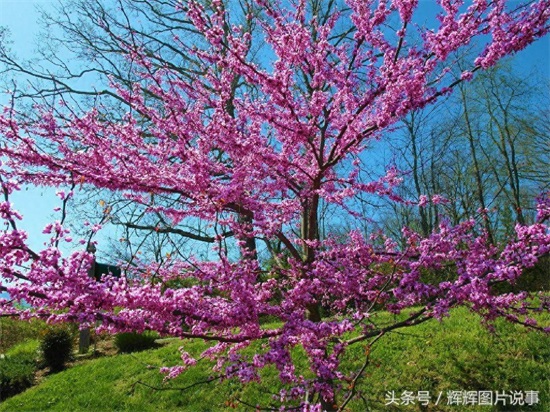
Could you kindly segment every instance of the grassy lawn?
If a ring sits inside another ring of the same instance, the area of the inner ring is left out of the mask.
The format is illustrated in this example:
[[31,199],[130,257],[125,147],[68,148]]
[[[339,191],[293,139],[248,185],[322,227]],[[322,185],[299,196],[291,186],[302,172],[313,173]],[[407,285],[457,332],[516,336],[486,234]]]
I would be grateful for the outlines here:
[[[370,363],[363,378],[358,383],[359,397],[348,405],[350,411],[402,411],[460,411],[464,410],[487,411],[550,411],[550,336],[529,332],[522,328],[503,322],[497,324],[496,333],[491,334],[481,325],[478,318],[461,308],[442,323],[433,322],[391,333],[379,340],[371,353]],[[272,395],[281,388],[274,367],[264,370],[262,383],[255,383],[243,388],[239,383],[232,381],[192,384],[208,380],[212,373],[209,369],[210,363],[203,360],[175,380],[163,384],[163,376],[157,370],[162,365],[178,365],[180,340],[170,340],[162,348],[131,354],[123,354],[82,361],[62,372],[44,377],[38,385],[0,404],[0,411],[35,411],[39,410],[84,411],[116,410],[121,411],[169,411],[178,410],[193,411],[254,410],[239,401],[254,405],[270,406]],[[532,406],[482,406],[447,405],[447,391],[538,391],[539,403]],[[429,391],[432,398],[429,405],[402,405],[401,396],[405,390],[417,395],[419,391]],[[358,369],[365,359],[364,346],[357,345],[349,351],[344,361],[345,367],[350,370]],[[185,342],[186,350],[197,355],[206,345],[201,342]],[[387,391],[393,391],[400,405],[387,405]],[[434,402],[441,392],[441,398],[437,407]],[[294,355],[297,359],[302,358],[297,350]],[[306,367],[305,359],[300,366]]]

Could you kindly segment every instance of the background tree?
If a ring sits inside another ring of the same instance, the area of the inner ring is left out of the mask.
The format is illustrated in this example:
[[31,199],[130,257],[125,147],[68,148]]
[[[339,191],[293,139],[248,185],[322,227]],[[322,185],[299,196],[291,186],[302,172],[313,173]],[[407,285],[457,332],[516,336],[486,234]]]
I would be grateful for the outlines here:
[[[440,215],[448,216],[455,224],[468,217],[477,217],[483,225],[491,243],[504,240],[511,234],[516,223],[533,222],[535,217],[533,198],[547,187],[550,177],[546,166],[550,153],[549,138],[544,128],[545,104],[540,104],[548,99],[547,89],[537,87],[542,81],[535,76],[528,78],[512,71],[509,64],[486,71],[471,83],[458,85],[458,93],[433,107],[411,113],[403,122],[402,139],[395,139],[393,146],[398,158],[403,160],[397,167],[411,175],[410,183],[401,186],[401,196],[418,200],[423,196],[440,195],[451,201],[441,204],[429,204],[415,212],[406,206],[397,204],[391,205],[402,224],[417,228],[426,236],[436,226]],[[391,220],[385,225],[392,225]]]
[[[102,1],[77,3],[91,6],[91,34],[102,30],[109,42],[91,57],[104,61],[84,73],[110,74],[109,85],[99,91],[81,91],[58,75],[30,72],[4,51],[4,62],[14,69],[54,85],[49,89],[37,85],[37,94],[15,92],[13,102],[0,119],[3,189],[6,201],[21,182],[73,188],[59,193],[64,202],[91,187],[120,194],[130,208],[113,218],[113,207],[105,202],[101,220],[118,219],[128,229],[175,233],[211,245],[208,256],[171,256],[151,262],[135,257],[124,278],[105,277],[99,283],[86,275],[93,256],[81,250],[62,257],[58,246],[74,241],[60,220],[45,229],[52,237],[50,246],[41,251],[31,251],[16,223],[20,217],[8,201],[1,203],[0,212],[8,227],[0,237],[0,269],[10,301],[1,301],[3,313],[18,313],[13,303],[24,300],[34,307],[25,316],[48,316],[55,321],[101,322],[100,329],[114,331],[154,329],[162,334],[217,342],[200,356],[218,359],[217,368],[223,378],[238,378],[244,383],[259,379],[259,370],[273,364],[287,388],[280,393],[280,403],[305,409],[343,410],[355,395],[353,383],[365,373],[370,347],[387,332],[445,316],[452,307],[463,304],[491,319],[501,316],[539,330],[544,328],[529,317],[527,293],[494,294],[494,284],[513,281],[550,249],[550,235],[544,222],[550,214],[548,200],[540,198],[537,224],[517,226],[515,236],[498,250],[488,242],[488,236],[471,219],[454,226],[445,220],[425,236],[405,227],[399,240],[380,233],[365,236],[358,230],[336,236],[322,237],[323,213],[367,224],[373,218],[359,214],[356,201],[382,197],[407,204],[395,191],[401,180],[398,169],[390,168],[369,181],[365,179],[377,173],[368,162],[366,148],[410,113],[431,104],[506,55],[520,50],[549,30],[550,2],[539,1],[510,8],[502,1],[474,1],[466,10],[457,2],[441,1],[439,23],[430,28],[414,24],[417,1],[351,2],[181,2],[170,13],[170,2],[117,2],[119,21]],[[365,367],[345,374],[339,364],[347,347],[366,344]],[[476,40],[485,42],[458,79],[451,74],[455,53]],[[312,374],[306,378],[296,372],[290,350],[302,346]],[[398,314],[411,307],[404,319],[387,325],[373,316],[380,308]],[[424,279],[425,272],[444,270],[451,264],[457,276],[444,282]],[[171,378],[197,361],[182,349],[182,366],[164,370]],[[32,118],[17,103],[17,97],[35,98]],[[273,254],[268,266],[258,253],[259,241]],[[259,353],[249,354],[241,350],[255,341],[264,342]],[[114,56],[123,56],[124,61],[105,62],[115,43]],[[137,17],[143,9],[151,12],[144,24]],[[72,69],[58,61],[59,68],[73,78]],[[195,232],[177,227],[193,228],[199,220],[202,226]],[[260,323],[266,316],[275,321],[267,326]],[[419,198],[417,206],[424,207],[428,198]],[[92,100],[68,98],[88,95]],[[101,228],[90,224],[92,233]]]

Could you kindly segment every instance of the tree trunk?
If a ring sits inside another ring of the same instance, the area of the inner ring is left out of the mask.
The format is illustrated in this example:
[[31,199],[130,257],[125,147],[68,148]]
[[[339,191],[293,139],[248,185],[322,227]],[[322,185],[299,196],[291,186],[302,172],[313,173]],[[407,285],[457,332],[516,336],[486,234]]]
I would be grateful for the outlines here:
[[[460,87],[460,91],[461,95],[464,113],[464,119],[466,127],[467,136],[474,169],[474,174],[476,185],[476,192],[479,204],[482,210],[485,211],[486,207],[485,196],[483,184],[482,173],[479,164],[476,146],[475,145],[475,138],[469,114],[465,92],[463,87]],[[495,241],[490,222],[488,217],[485,213],[484,218],[484,226],[487,233],[489,243],[494,245]]]

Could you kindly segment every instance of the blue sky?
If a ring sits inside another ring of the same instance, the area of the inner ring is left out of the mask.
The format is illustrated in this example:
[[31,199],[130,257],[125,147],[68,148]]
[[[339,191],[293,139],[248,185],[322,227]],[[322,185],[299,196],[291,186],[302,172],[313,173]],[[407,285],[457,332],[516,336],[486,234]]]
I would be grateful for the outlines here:
[[[38,17],[36,10],[37,5],[49,6],[54,3],[52,1],[36,0],[22,0],[16,1],[0,0],[0,26],[8,27],[11,31],[12,49],[16,51],[18,56],[26,58],[31,57],[34,47],[34,38],[37,33],[36,21]],[[44,188],[28,188],[12,196],[11,200],[19,211],[24,215],[24,220],[20,222],[19,227],[28,231],[31,239],[31,244],[33,248],[39,249],[47,239],[42,233],[42,228],[49,222],[54,209],[58,204],[55,194],[55,190]],[[5,99],[0,95],[0,103],[4,104]]]
[[[38,28],[36,22],[38,18],[37,6],[43,7],[47,9],[51,8],[56,2],[49,0],[0,0],[0,26],[8,27],[11,32],[12,48],[17,54],[19,58],[29,58],[33,56]],[[41,234],[42,228],[50,221],[54,207],[59,206],[59,199],[54,195],[55,191],[47,188],[30,188],[14,196],[12,200],[25,217],[24,222],[19,226],[29,231],[31,239],[31,245],[37,249],[41,247],[46,239]],[[550,80],[550,36],[546,36],[517,55],[514,62],[522,67],[527,74],[535,70]],[[428,8],[434,0],[421,0],[422,8]],[[0,95],[0,104],[5,103],[4,99]]]

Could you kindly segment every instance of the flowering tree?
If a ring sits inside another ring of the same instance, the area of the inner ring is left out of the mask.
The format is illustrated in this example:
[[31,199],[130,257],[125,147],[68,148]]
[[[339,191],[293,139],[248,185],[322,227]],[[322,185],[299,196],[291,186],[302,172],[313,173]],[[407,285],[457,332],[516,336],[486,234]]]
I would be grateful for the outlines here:
[[[346,374],[340,370],[340,361],[347,348],[357,344],[371,345],[385,333],[447,315],[450,309],[463,304],[491,320],[500,316],[536,329],[545,329],[530,317],[527,293],[496,294],[494,284],[513,281],[550,249],[550,233],[544,222],[550,215],[550,202],[542,195],[536,225],[517,225],[515,238],[498,248],[489,243],[485,233],[471,220],[454,227],[444,222],[427,238],[404,227],[401,239],[391,239],[378,232],[366,237],[357,230],[342,236],[321,235],[319,210],[326,205],[358,221],[370,219],[354,209],[355,195],[381,196],[416,207],[444,200],[436,196],[414,205],[395,194],[400,172],[391,167],[378,178],[366,183],[362,172],[369,164],[367,146],[411,111],[430,104],[481,69],[489,68],[504,56],[522,49],[549,30],[550,0],[508,7],[504,0],[476,0],[466,7],[461,1],[440,0],[438,22],[432,29],[413,23],[419,7],[416,0],[323,2],[313,1],[213,2],[207,6],[191,1],[178,3],[173,11],[200,40],[173,39],[194,63],[183,72],[159,59],[143,44],[119,39],[136,82],[130,87],[112,77],[109,94],[128,109],[121,117],[104,115],[110,109],[100,104],[83,114],[64,101],[55,106],[34,105],[37,121],[28,121],[12,106],[5,109],[0,121],[3,201],[0,214],[7,226],[0,236],[0,290],[10,293],[9,299],[0,301],[2,313],[49,317],[53,321],[74,321],[114,332],[151,329],[166,335],[217,342],[201,355],[218,360],[216,368],[225,376],[246,382],[259,379],[259,370],[274,364],[290,390],[280,394],[282,404],[325,410],[343,409],[354,395],[354,384],[365,369]],[[87,275],[93,256],[83,249],[63,257],[59,246],[74,241],[61,219],[44,228],[52,236],[50,246],[40,251],[31,250],[9,197],[23,182],[72,189],[58,192],[64,204],[80,190],[93,186],[118,193],[167,223],[155,229],[162,232],[194,218],[209,222],[210,234],[188,235],[211,245],[215,259],[169,257],[162,264],[139,261],[119,279],[107,275],[99,282]],[[454,78],[450,70],[455,54],[477,39],[482,45],[469,70]],[[313,377],[305,378],[296,370],[290,353],[296,345],[304,348]],[[408,308],[405,320],[381,326],[371,315],[378,309],[399,313]],[[163,371],[172,378],[196,362],[182,347],[182,365]],[[452,268],[452,276],[434,283],[424,275]],[[252,356],[241,350],[257,340],[265,344]],[[260,258],[260,244],[270,252],[270,260]],[[263,56],[255,59],[253,51],[260,44]],[[245,10],[237,19],[231,10]],[[31,308],[14,305],[24,300]]]

